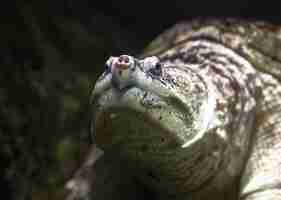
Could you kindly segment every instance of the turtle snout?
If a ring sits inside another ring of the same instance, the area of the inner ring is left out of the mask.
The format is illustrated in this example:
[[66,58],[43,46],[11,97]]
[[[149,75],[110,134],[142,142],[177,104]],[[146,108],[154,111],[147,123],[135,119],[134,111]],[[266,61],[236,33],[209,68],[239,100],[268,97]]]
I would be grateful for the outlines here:
[[124,70],[129,68],[131,63],[130,61],[131,57],[126,55],[122,55],[118,57],[116,62],[115,64],[117,69],[121,69],[120,70],[124,69]]
[[112,57],[112,58],[110,66],[112,75],[112,79],[111,81],[113,86],[118,89],[122,89],[130,85],[131,84],[132,74],[134,72],[135,66],[135,61],[133,57],[126,55],[122,55],[118,57]]

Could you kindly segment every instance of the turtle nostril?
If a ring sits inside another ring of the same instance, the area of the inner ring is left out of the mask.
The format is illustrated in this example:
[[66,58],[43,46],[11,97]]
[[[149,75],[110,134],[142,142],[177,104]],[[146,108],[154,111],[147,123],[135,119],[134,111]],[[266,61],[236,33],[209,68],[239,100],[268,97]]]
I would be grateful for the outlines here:
[[124,59],[125,64],[126,63],[129,63],[129,57],[126,56]]
[[118,62],[122,63],[123,61],[123,59],[121,55],[118,59]]
[[123,70],[128,69],[130,66],[130,60],[129,56],[125,55],[123,55],[119,57],[117,61],[116,66],[118,69]]
[[123,63],[129,63],[129,61],[130,61],[128,56],[126,55],[122,55],[118,58],[118,62]]

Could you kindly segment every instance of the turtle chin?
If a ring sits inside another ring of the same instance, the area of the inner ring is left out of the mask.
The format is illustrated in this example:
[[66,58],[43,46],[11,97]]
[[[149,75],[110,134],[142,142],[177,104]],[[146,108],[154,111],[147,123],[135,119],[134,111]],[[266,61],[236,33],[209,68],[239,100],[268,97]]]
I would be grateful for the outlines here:
[[181,113],[168,102],[155,94],[133,86],[120,94],[113,88],[103,93],[96,102],[95,107],[94,136],[96,143],[104,150],[114,147],[120,148],[126,151],[131,151],[133,148],[135,152],[142,151],[141,149],[147,149],[149,145],[153,143],[153,147],[150,147],[155,149],[168,142],[175,147],[181,147],[183,140],[174,133],[176,129],[181,129],[178,127],[183,127],[187,120]]
[[[200,113],[190,109],[175,98],[165,98],[149,91],[147,91],[137,87],[132,87],[122,91],[122,93],[112,87],[101,95],[95,101],[94,107],[95,113],[93,124],[95,128],[94,133],[94,137],[97,144],[104,150],[117,146],[127,152],[143,152],[142,149],[148,149],[148,152],[164,152],[164,146],[168,145],[167,151],[173,152],[172,146],[175,149],[189,146],[194,143],[200,138],[203,137],[204,131],[197,131],[201,124],[197,125],[201,117]],[[198,110],[202,110],[200,107]],[[204,108],[204,103],[202,105]]]
[[95,140],[98,146],[106,152],[116,152],[128,161],[138,162],[143,164],[151,162],[153,157],[154,156],[167,153],[167,150],[171,151],[181,147],[181,143],[174,137],[168,136],[170,133],[166,130],[150,116],[146,116],[146,114],[135,111],[137,110],[127,109],[113,108],[99,113],[98,112],[95,124],[96,135]]

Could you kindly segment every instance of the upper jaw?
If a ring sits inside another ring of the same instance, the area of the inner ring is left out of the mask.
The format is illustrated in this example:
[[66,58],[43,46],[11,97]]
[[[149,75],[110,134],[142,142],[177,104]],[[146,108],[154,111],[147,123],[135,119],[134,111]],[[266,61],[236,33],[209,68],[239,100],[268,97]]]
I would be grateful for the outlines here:
[[150,57],[143,60],[139,60],[131,56],[126,55],[122,55],[118,57],[111,57],[106,61],[105,68],[105,72],[100,76],[95,85],[92,95],[92,99],[112,87],[118,92],[121,93],[125,91],[130,87],[139,85],[140,87],[143,83],[148,82],[148,86],[152,82],[151,77],[148,76],[147,71],[156,64],[160,60],[156,57]]

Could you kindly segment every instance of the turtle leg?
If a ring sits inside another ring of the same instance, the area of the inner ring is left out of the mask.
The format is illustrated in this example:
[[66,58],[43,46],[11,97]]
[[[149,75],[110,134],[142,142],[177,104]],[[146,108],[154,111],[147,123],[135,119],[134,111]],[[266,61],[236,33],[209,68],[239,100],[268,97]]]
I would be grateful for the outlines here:
[[94,144],[85,161],[75,174],[66,184],[66,188],[68,191],[65,200],[133,200],[131,199],[137,200],[146,199],[147,194],[144,189],[144,188],[140,186],[130,174],[130,169],[125,165],[116,157],[107,156],[99,149]]
[[256,128],[253,135],[251,148],[252,148],[242,176],[241,183],[240,200],[274,200],[281,199],[281,87],[281,83],[275,79],[267,77],[264,81],[263,79],[265,88],[263,88],[261,101],[258,106]]
[[91,188],[95,174],[93,172],[95,171],[91,170],[95,167],[97,161],[103,156],[103,151],[95,146],[97,145],[92,145],[92,146],[89,151],[84,162],[81,167],[77,170],[72,178],[66,182],[65,186],[66,192],[66,196],[65,200],[85,200],[90,198],[90,194]]

